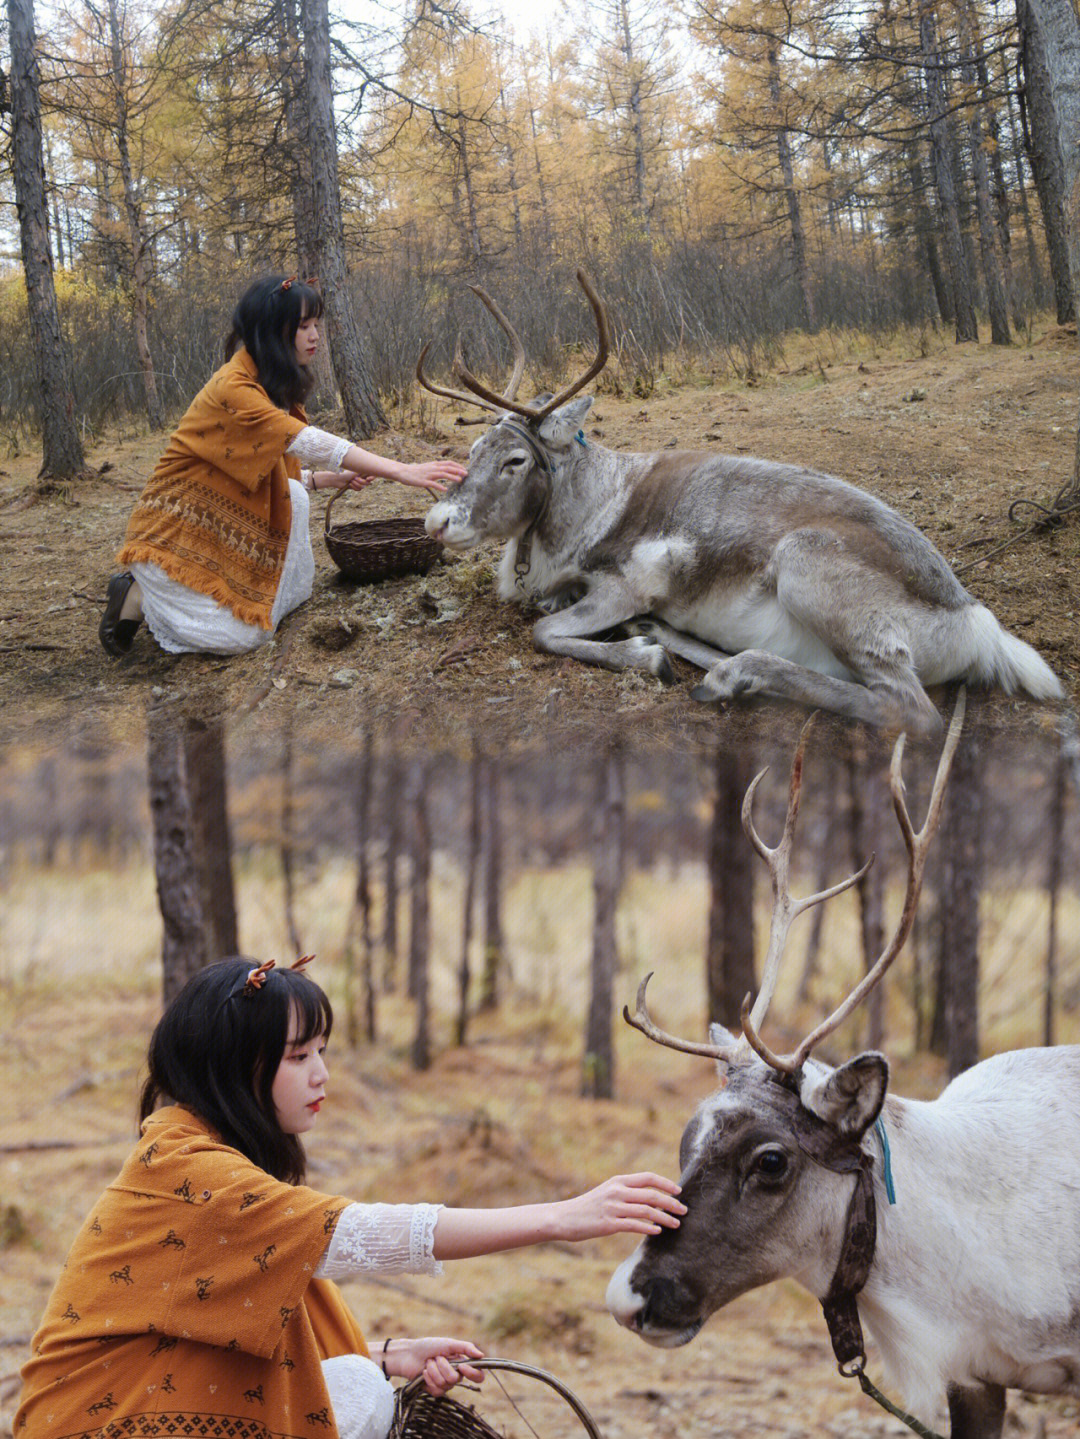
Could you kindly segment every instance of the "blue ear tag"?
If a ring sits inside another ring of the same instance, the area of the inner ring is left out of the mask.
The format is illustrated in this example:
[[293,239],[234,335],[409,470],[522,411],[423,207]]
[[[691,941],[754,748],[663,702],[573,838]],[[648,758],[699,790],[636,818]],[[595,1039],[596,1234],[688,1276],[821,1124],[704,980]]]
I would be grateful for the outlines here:
[[583,448],[587,448],[587,443],[583,429],[579,429],[574,438]]

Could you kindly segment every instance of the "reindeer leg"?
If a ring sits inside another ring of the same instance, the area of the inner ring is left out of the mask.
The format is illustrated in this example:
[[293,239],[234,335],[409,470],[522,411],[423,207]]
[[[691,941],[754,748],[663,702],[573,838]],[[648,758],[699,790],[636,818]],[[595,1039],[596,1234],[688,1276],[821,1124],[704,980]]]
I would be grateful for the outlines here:
[[629,622],[626,627],[630,631],[653,639],[662,644],[667,652],[682,658],[704,670],[709,670],[718,662],[729,657],[725,652],[683,631],[678,630],[652,615],[647,615]]
[[640,612],[640,605],[624,582],[613,578],[605,578],[595,585],[579,600],[558,612],[540,619],[533,628],[533,643],[539,651],[565,656],[617,671],[629,668],[639,669],[669,683],[674,681],[674,674],[663,647],[640,636],[614,641],[598,640],[590,637],[624,623]]
[[950,1439],[999,1439],[1003,1431],[1005,1412],[1005,1388],[995,1385],[982,1385],[976,1388],[948,1387],[947,1395],[950,1418]]
[[832,656],[836,667],[848,670],[855,679],[840,678],[761,650],[747,650],[712,667],[693,697],[716,701],[758,693],[830,710],[856,720],[926,736],[940,732],[942,724],[914,669],[902,619],[910,602],[900,581],[869,570],[832,535],[805,529],[786,536],[777,547],[766,582],[774,583],[777,605],[790,622],[793,633],[803,632],[808,643]]

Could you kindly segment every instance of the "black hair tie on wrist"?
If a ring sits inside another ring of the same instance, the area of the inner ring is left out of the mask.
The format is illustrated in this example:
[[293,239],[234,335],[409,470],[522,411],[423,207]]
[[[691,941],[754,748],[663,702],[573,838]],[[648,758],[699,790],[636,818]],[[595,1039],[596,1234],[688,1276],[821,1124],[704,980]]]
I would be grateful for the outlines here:
[[388,1337],[384,1342],[381,1353],[381,1366],[384,1377],[388,1377],[386,1366],[386,1362],[388,1346],[391,1341]]

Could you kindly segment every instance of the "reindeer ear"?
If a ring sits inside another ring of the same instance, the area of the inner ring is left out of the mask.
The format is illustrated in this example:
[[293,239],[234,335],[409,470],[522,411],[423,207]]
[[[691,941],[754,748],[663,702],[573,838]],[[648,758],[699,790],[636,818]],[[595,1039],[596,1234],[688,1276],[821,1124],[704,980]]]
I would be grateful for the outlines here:
[[[710,1043],[718,1047],[733,1050],[738,1046],[741,1037],[734,1034],[719,1023],[710,1023],[708,1031]],[[718,1060],[717,1065],[717,1071],[721,1079],[726,1078],[729,1066],[725,1060]]]
[[544,442],[554,447],[569,445],[581,427],[586,416],[593,403],[593,396],[582,396],[573,399],[555,411],[541,422],[538,433]]
[[889,1078],[888,1062],[881,1053],[867,1052],[824,1074],[814,1069],[804,1072],[800,1085],[800,1098],[803,1105],[818,1117],[833,1126],[845,1137],[860,1138],[877,1118],[883,1105]]

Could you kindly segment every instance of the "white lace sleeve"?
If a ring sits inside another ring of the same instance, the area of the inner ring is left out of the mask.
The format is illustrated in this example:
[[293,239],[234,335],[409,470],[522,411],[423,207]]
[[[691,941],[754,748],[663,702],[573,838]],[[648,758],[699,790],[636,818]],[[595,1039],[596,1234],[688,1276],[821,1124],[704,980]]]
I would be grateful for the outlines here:
[[358,1354],[348,1354],[322,1361],[322,1369],[340,1439],[386,1439],[394,1417],[394,1388],[374,1362]]
[[286,451],[296,456],[304,466],[314,469],[336,470],[340,468],[343,459],[351,445],[351,441],[337,437],[313,425],[308,425],[296,435]]
[[368,1204],[354,1203],[346,1206],[339,1217],[330,1243],[315,1271],[316,1276],[337,1280],[353,1278],[368,1273],[403,1273],[441,1274],[442,1266],[433,1256],[434,1231],[441,1206],[428,1204],[410,1205]]

